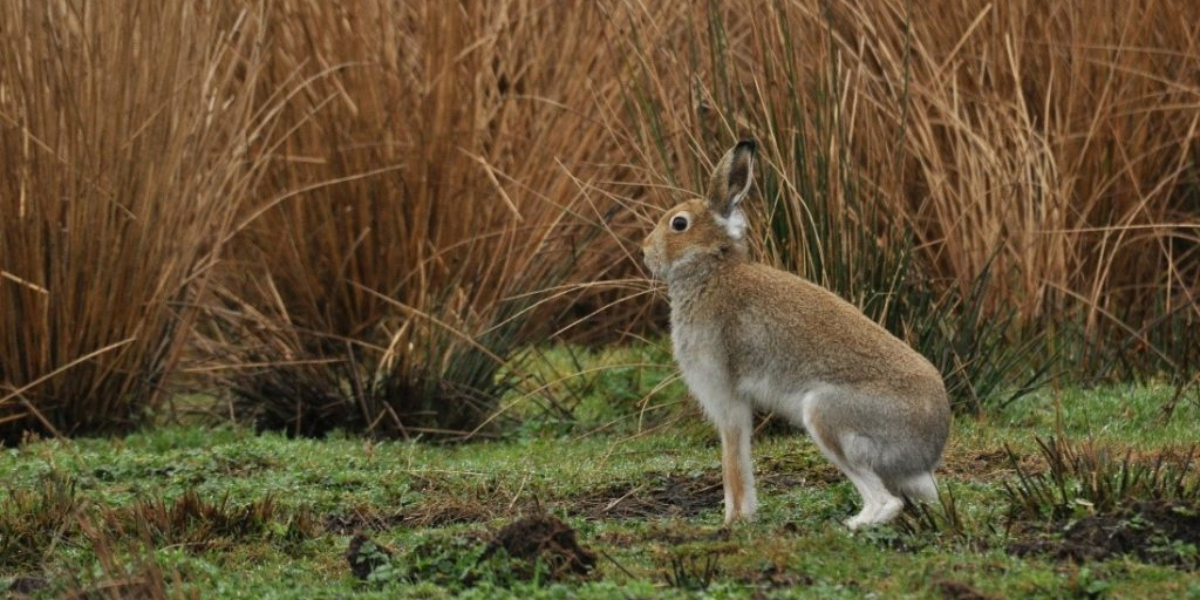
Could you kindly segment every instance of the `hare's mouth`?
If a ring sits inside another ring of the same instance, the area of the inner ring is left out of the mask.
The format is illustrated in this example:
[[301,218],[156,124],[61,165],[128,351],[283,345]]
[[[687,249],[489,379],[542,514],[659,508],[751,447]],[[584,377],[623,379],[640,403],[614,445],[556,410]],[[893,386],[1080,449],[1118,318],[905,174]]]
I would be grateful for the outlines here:
[[662,278],[661,269],[661,263],[652,252],[643,251],[643,263],[653,278],[660,279]]

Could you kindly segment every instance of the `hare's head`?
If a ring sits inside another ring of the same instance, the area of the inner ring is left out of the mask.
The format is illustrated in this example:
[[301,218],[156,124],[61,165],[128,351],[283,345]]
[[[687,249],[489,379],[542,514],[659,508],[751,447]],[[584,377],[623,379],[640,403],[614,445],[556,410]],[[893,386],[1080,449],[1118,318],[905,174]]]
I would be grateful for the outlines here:
[[687,201],[668,209],[643,244],[644,261],[655,278],[670,280],[679,270],[731,255],[740,257],[745,254],[748,221],[739,205],[749,192],[753,178],[753,165],[756,146],[753,141],[742,141],[726,153],[713,171],[706,198]]

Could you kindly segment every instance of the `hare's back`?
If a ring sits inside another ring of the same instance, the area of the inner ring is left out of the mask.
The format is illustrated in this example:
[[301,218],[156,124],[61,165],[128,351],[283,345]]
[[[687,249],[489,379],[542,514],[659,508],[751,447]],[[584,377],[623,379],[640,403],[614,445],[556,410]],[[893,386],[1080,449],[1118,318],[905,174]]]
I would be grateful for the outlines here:
[[942,385],[937,371],[923,356],[865,315],[856,307],[830,291],[795,275],[760,264],[746,263],[740,266],[725,292],[742,298],[741,310],[737,311],[736,323],[727,330],[735,339],[731,345],[742,372],[763,369],[782,370],[805,379],[815,379],[827,383],[840,383],[844,381],[905,381],[933,388]]

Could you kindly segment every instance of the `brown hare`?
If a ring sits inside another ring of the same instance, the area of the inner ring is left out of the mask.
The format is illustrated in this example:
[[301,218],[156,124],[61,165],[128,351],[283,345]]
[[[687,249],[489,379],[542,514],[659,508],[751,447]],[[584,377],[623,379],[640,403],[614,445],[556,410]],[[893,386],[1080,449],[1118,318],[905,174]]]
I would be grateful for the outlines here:
[[751,188],[756,145],[745,140],[731,149],[714,168],[706,198],[687,201],[667,211],[643,245],[645,263],[654,276],[667,282],[674,353],[688,387],[719,432],[722,443],[726,522],[753,517],[757,504],[750,450],[754,408],[771,411],[805,428],[820,450],[850,479],[863,499],[863,509],[845,523],[852,529],[889,522],[903,509],[903,498],[930,502],[938,497],[934,471],[947,439],[952,416],[940,372],[925,358],[835,294],[797,276],[747,259],[747,220],[739,205]]

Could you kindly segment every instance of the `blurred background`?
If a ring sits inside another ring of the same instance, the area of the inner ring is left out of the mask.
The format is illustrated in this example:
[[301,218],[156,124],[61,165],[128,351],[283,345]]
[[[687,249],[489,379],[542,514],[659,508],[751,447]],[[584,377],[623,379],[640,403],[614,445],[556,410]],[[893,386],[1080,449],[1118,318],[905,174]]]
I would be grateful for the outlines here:
[[[1043,385],[1157,379],[1188,390],[1200,361],[1200,48],[1200,4],[1102,1],[846,0],[637,2],[306,0],[6,0],[0,8],[0,439],[10,444],[27,435],[106,434],[198,414],[311,436],[339,429],[386,437],[462,437],[516,425],[533,415],[569,421],[584,381],[616,397],[630,368],[669,365],[664,299],[637,262],[637,246],[662,209],[698,192],[714,160],[739,137],[758,140],[761,166],[750,202],[755,255],[839,292],[939,365],[962,413],[981,413]],[[671,377],[644,384],[626,400],[645,409]],[[579,356],[606,352],[623,357],[591,368]]]

